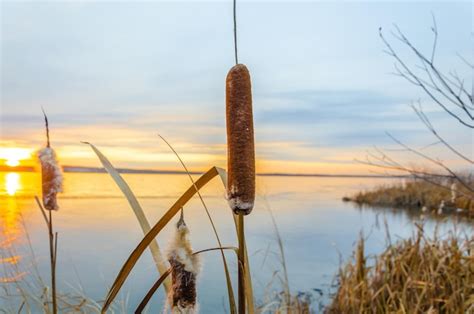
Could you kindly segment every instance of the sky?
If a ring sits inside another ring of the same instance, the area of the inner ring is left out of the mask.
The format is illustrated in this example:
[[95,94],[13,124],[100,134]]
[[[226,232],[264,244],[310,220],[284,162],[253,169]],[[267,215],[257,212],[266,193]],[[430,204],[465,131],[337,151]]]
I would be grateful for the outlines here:
[[[180,169],[176,158],[159,138],[159,133],[171,143],[192,170],[204,170],[214,165],[226,167],[225,106],[225,79],[227,72],[234,64],[232,1],[201,2],[197,1],[166,2],[158,1],[99,1],[1,1],[1,76],[0,165],[7,149],[19,148],[32,152],[44,145],[44,131],[41,107],[48,113],[52,142],[63,165],[100,167],[100,163],[84,141],[92,142],[118,167],[150,169]],[[376,147],[386,148],[406,163],[422,163],[409,154],[396,152],[397,145],[387,136],[386,131],[414,147],[423,147],[436,141],[419,121],[408,104],[419,100],[430,118],[444,137],[466,155],[473,157],[473,132],[461,127],[431,102],[421,90],[392,74],[394,60],[383,52],[384,46],[378,35],[379,27],[404,59],[413,66],[417,63],[412,54],[391,35],[395,22],[422,52],[430,53],[433,39],[431,28],[435,16],[439,33],[436,64],[446,72],[456,70],[472,86],[472,75],[457,54],[469,60],[473,59],[472,2],[356,1],[237,1],[237,11],[239,61],[247,65],[252,77],[257,163],[257,172],[349,174],[370,173],[373,169],[356,162]],[[432,146],[426,152],[460,168],[462,163],[438,146]]]

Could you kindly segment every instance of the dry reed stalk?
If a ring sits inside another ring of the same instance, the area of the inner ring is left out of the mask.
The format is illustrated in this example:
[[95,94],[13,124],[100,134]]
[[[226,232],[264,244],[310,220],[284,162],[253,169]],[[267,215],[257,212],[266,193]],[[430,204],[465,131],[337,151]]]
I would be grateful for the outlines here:
[[242,64],[238,64],[232,67],[227,76],[226,83],[226,107],[227,129],[228,155],[228,176],[227,195],[229,204],[234,213],[247,215],[253,210],[255,195],[255,156],[252,105],[251,84],[250,75],[246,66]]
[[190,314],[199,312],[196,300],[197,293],[196,290],[196,278],[200,269],[200,263],[198,255],[193,254],[192,248],[188,237],[189,230],[184,221],[182,210],[181,217],[176,226],[176,232],[168,254],[168,259],[171,266],[172,286],[169,295],[169,302],[173,314]]
[[[50,255],[51,281],[52,291],[53,314],[57,313],[56,280],[57,241],[57,232],[54,234],[52,211],[60,209],[57,202],[57,193],[62,192],[62,183],[63,181],[61,169],[57,161],[55,153],[50,144],[49,129],[49,124],[47,116],[43,109],[46,133],[46,147],[39,151],[38,155],[41,166],[42,180],[42,197],[44,210],[40,203],[38,202],[45,218],[48,228]],[[48,212],[48,216],[47,218],[44,209]]]

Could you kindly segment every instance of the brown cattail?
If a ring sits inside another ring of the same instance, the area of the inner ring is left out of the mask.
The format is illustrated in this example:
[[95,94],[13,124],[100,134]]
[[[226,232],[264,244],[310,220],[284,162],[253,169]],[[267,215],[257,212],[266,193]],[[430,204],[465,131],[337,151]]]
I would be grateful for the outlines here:
[[62,182],[63,182],[61,170],[58,164],[54,150],[50,147],[45,147],[39,151],[38,156],[41,164],[42,178],[42,184],[43,204],[46,210],[58,210],[59,208],[57,201],[57,193],[62,192]]
[[188,238],[189,230],[186,225],[182,216],[177,225],[175,236],[170,248],[168,255],[168,259],[171,266],[172,286],[169,295],[169,302],[172,314],[188,314],[197,313],[197,305],[196,280],[200,267],[200,262],[198,256],[193,254],[191,245]]
[[61,169],[58,164],[55,153],[50,144],[49,129],[49,124],[47,116],[44,110],[43,111],[45,124],[46,136],[46,147],[42,149],[37,153],[40,161],[42,174],[42,183],[43,205],[47,210],[58,210],[59,208],[57,201],[57,193],[62,192],[62,183],[63,181]]
[[254,205],[255,195],[255,163],[254,140],[251,86],[250,74],[246,66],[242,64],[236,64],[229,72],[226,79],[226,107],[227,129],[228,159],[228,178],[227,195],[229,204],[234,213],[248,215],[252,210]]

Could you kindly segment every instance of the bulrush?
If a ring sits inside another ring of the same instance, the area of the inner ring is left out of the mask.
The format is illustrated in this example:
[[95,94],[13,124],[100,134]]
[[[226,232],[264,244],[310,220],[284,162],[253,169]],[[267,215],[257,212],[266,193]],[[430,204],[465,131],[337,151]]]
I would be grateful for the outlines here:
[[58,210],[59,208],[57,201],[57,193],[62,192],[62,187],[63,179],[61,169],[58,164],[55,152],[51,147],[50,143],[48,119],[43,109],[46,133],[46,147],[42,149],[37,153],[40,161],[42,174],[42,192],[44,208],[48,210]]
[[226,109],[228,153],[228,176],[227,195],[229,204],[234,213],[247,215],[253,210],[255,195],[255,162],[254,139],[252,105],[251,82],[249,71],[245,65],[238,64],[230,69],[226,79]]
[[189,314],[198,312],[198,308],[196,300],[196,280],[200,267],[200,262],[198,256],[193,254],[191,245],[188,238],[189,230],[184,221],[182,211],[181,217],[176,227],[175,236],[171,244],[168,254],[168,259],[171,266],[172,286],[169,295],[169,303],[173,314]]
[[62,192],[62,182],[63,182],[61,169],[58,164],[54,150],[49,146],[47,146],[39,151],[38,156],[41,164],[42,178],[42,192],[43,204],[46,210],[58,210],[59,208],[57,201],[57,193]]
[[[38,199],[36,199],[44,215],[48,228],[50,256],[51,282],[52,314],[58,314],[58,309],[56,293],[56,272],[57,250],[57,242],[58,238],[57,231],[55,234],[53,227],[53,218],[52,211],[60,209],[57,202],[57,193],[62,192],[62,173],[57,161],[55,153],[50,144],[49,129],[48,119],[43,109],[46,133],[46,147],[37,152],[41,166],[42,176],[42,191],[43,205],[44,209],[42,208]],[[48,211],[49,215],[47,216],[43,209],[49,210]]]

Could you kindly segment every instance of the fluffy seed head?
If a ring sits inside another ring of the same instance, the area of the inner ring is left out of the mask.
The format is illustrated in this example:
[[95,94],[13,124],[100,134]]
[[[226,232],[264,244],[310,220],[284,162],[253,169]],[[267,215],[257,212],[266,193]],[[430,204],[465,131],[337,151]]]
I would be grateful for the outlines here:
[[40,162],[41,166],[42,180],[42,184],[43,206],[48,210],[58,210],[59,208],[57,201],[57,193],[62,192],[62,187],[63,179],[61,169],[58,164],[55,153],[53,149],[49,147],[45,147],[39,151],[38,155]]
[[185,314],[197,313],[196,292],[196,278],[200,269],[200,262],[198,256],[192,254],[192,248],[188,238],[189,230],[183,220],[180,220],[176,229],[174,238],[170,246],[168,254],[168,259],[171,266],[172,287],[169,293],[169,302],[173,314],[176,313]]
[[248,215],[252,210],[254,205],[255,195],[255,155],[252,104],[251,83],[249,71],[244,64],[239,64],[231,68],[227,76],[226,83],[226,110],[228,157],[228,186],[227,195],[229,204],[234,213]]

